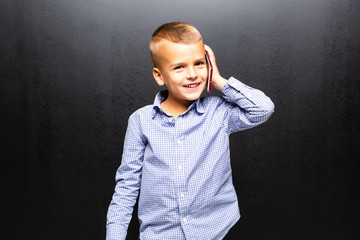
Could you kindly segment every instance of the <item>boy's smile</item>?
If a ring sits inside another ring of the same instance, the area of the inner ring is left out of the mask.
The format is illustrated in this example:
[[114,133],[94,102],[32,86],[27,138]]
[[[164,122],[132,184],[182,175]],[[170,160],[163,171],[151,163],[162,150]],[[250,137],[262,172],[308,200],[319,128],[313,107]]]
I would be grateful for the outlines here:
[[182,107],[184,111],[190,106],[192,102],[198,99],[206,86],[207,74],[207,68],[205,56],[205,50],[203,40],[193,44],[182,44],[171,42],[163,39],[159,44],[158,49],[159,63],[157,67],[153,69],[153,74],[155,79],[159,85],[165,85],[169,93],[168,97],[165,101],[167,106],[172,106],[176,108]]

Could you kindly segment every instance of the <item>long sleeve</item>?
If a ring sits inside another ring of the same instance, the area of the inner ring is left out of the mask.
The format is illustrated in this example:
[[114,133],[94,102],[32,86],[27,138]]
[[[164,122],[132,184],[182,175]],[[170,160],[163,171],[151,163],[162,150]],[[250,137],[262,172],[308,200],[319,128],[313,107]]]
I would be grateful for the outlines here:
[[135,114],[130,116],[124,143],[124,147],[121,164],[116,173],[116,185],[114,194],[107,213],[107,225],[106,240],[115,240],[126,239],[128,226],[131,219],[134,206],[135,205],[141,184],[142,168],[143,158],[146,142],[142,136],[139,123],[139,116]]
[[229,101],[228,111],[227,111],[225,116],[224,123],[229,133],[233,133],[239,131],[254,127],[266,121],[271,115],[274,111],[274,105],[270,98],[266,96],[263,92],[257,89],[252,88],[244,84],[236,79],[231,77],[225,85],[222,91],[225,94]]

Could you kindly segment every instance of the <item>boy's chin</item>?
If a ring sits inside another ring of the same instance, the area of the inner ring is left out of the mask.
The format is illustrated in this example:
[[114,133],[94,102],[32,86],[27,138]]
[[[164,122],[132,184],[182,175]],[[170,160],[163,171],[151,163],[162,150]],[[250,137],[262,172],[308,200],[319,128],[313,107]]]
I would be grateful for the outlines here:
[[194,101],[198,100],[201,96],[202,92],[200,92],[198,93],[188,94],[186,98],[187,98],[188,101]]

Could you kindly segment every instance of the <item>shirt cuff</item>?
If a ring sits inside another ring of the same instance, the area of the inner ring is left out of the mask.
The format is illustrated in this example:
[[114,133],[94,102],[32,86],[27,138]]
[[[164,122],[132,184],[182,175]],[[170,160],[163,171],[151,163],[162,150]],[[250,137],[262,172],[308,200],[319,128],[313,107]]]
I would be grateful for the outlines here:
[[108,227],[106,233],[106,240],[124,240],[126,239],[127,231],[120,228],[112,227]]
[[222,91],[226,96],[232,100],[239,98],[239,94],[242,95],[246,95],[241,93],[243,92],[246,88],[250,88],[249,87],[240,81],[233,77],[230,77],[224,86],[222,90]]

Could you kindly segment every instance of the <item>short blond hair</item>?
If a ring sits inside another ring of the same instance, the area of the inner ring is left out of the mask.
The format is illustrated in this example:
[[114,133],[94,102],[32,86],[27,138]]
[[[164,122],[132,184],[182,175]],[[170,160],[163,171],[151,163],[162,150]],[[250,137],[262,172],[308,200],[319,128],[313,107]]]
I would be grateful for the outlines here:
[[187,23],[183,22],[171,22],[162,25],[156,29],[151,38],[150,43],[150,51],[151,57],[155,67],[157,66],[159,61],[159,57],[157,54],[157,43],[163,40],[167,40],[176,43],[187,44],[191,44],[196,43],[202,40],[202,37],[199,31],[193,26]]

